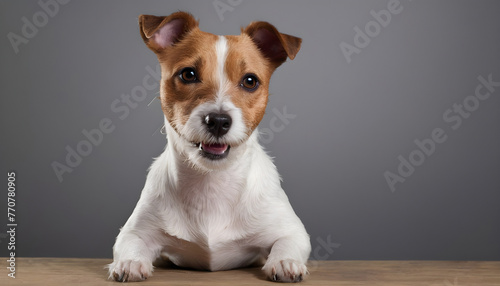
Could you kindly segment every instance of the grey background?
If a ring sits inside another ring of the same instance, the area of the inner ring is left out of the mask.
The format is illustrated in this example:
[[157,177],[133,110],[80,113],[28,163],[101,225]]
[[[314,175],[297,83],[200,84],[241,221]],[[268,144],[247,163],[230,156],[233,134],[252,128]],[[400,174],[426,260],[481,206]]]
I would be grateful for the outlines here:
[[[284,180],[283,186],[296,212],[301,218],[311,236],[314,259],[405,259],[500,260],[500,87],[455,131],[441,118],[445,111],[474,93],[480,74],[500,82],[500,1],[401,1],[402,10],[348,63],[340,48],[342,41],[353,45],[355,26],[362,27],[373,19],[369,11],[387,9],[387,1],[243,1],[218,17],[212,1],[73,1],[60,7],[60,11],[15,53],[7,37],[9,31],[21,35],[22,17],[30,19],[40,8],[36,1],[1,1],[0,10],[1,95],[0,100],[1,180],[5,189],[8,169],[17,171],[17,256],[81,257],[111,257],[114,239],[137,203],[149,164],[163,151],[165,139],[157,130],[162,124],[162,114],[158,99],[148,105],[158,93],[154,89],[123,121],[110,108],[111,103],[142,83],[147,66],[156,67],[156,56],[144,46],[138,31],[137,18],[139,14],[166,15],[179,10],[189,11],[197,17],[203,30],[218,34],[238,34],[241,28],[254,20],[269,20],[282,32],[303,37],[303,46],[295,60],[284,64],[273,76],[267,113],[260,126],[268,129],[275,109],[295,115],[265,146],[272,155]],[[429,138],[432,130],[439,127],[449,136],[421,166],[392,192],[383,176],[385,171],[397,172],[400,154],[406,158],[416,147],[413,140]],[[96,128],[102,118],[110,118],[116,128],[75,168],[59,182],[51,166],[54,161],[64,163],[68,144],[73,148],[84,138],[81,131]],[[0,235],[6,232],[6,192],[1,191],[0,210]],[[0,256],[8,254],[5,236],[0,236]]]

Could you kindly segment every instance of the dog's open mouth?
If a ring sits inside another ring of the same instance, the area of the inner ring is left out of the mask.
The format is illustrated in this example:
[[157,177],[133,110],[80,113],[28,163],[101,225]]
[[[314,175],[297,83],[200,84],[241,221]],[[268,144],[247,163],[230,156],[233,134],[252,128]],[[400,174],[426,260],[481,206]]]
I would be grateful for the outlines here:
[[230,150],[230,146],[228,144],[216,143],[212,143],[210,144],[202,142],[196,144],[200,151],[201,155],[209,159],[213,160],[217,160],[225,158],[228,154]]

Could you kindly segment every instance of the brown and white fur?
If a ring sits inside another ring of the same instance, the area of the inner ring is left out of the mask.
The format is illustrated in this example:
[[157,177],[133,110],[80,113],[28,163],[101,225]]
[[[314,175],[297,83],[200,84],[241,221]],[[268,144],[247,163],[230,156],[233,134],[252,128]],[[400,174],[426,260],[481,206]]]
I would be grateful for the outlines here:
[[165,17],[143,15],[139,17],[140,31],[145,44],[155,52],[161,65],[161,100],[168,143],[165,150],[152,164],[139,201],[131,216],[121,230],[113,247],[114,261],[108,266],[110,278],[119,281],[140,281],[152,275],[154,261],[161,256],[182,267],[214,271],[232,269],[262,263],[265,275],[273,281],[292,282],[301,281],[307,273],[306,263],[311,249],[309,237],[302,223],[293,210],[280,184],[280,177],[271,159],[259,144],[257,126],[263,117],[268,99],[269,82],[273,71],[288,58],[293,59],[300,49],[301,39],[278,32],[276,28],[267,22],[252,22],[237,36],[218,36],[199,30],[197,21],[188,13],[178,12]]

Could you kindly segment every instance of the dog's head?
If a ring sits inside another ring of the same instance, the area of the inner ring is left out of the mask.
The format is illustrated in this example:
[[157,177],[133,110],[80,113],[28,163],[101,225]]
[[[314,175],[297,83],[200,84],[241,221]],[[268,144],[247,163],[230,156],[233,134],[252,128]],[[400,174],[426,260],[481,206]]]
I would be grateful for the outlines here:
[[278,32],[276,28],[267,22],[253,22],[241,31],[241,36],[219,36],[201,31],[198,27],[198,22],[189,14],[182,11],[162,17],[141,14],[139,21],[141,36],[148,47],[156,53],[162,69],[161,90],[161,104],[167,123],[176,134],[174,144],[179,151],[185,154],[192,164],[206,170],[219,169],[227,165],[236,149],[249,138],[263,117],[268,99],[269,82],[273,71],[288,58],[293,59],[300,49],[301,39]]

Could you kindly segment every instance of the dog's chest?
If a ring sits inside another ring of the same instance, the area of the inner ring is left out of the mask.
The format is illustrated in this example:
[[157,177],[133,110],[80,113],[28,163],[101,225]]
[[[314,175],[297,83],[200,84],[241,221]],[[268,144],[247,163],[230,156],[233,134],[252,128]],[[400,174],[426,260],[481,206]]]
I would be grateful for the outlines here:
[[249,246],[248,242],[251,237],[245,224],[247,213],[246,204],[241,202],[241,197],[246,187],[246,178],[236,171],[221,173],[212,173],[205,176],[185,176],[182,181],[181,187],[172,198],[171,203],[167,208],[164,217],[166,224],[164,229],[169,239],[165,250],[172,261],[178,265],[195,268],[216,270],[240,266],[251,261],[258,255],[260,250]]
[[245,204],[241,202],[241,197],[246,187],[246,178],[236,170],[223,172],[214,172],[200,176],[188,174],[183,174],[179,179],[178,189],[172,194],[166,207],[164,217],[166,234],[213,249],[216,245],[244,238],[246,234],[244,225],[246,209]]

